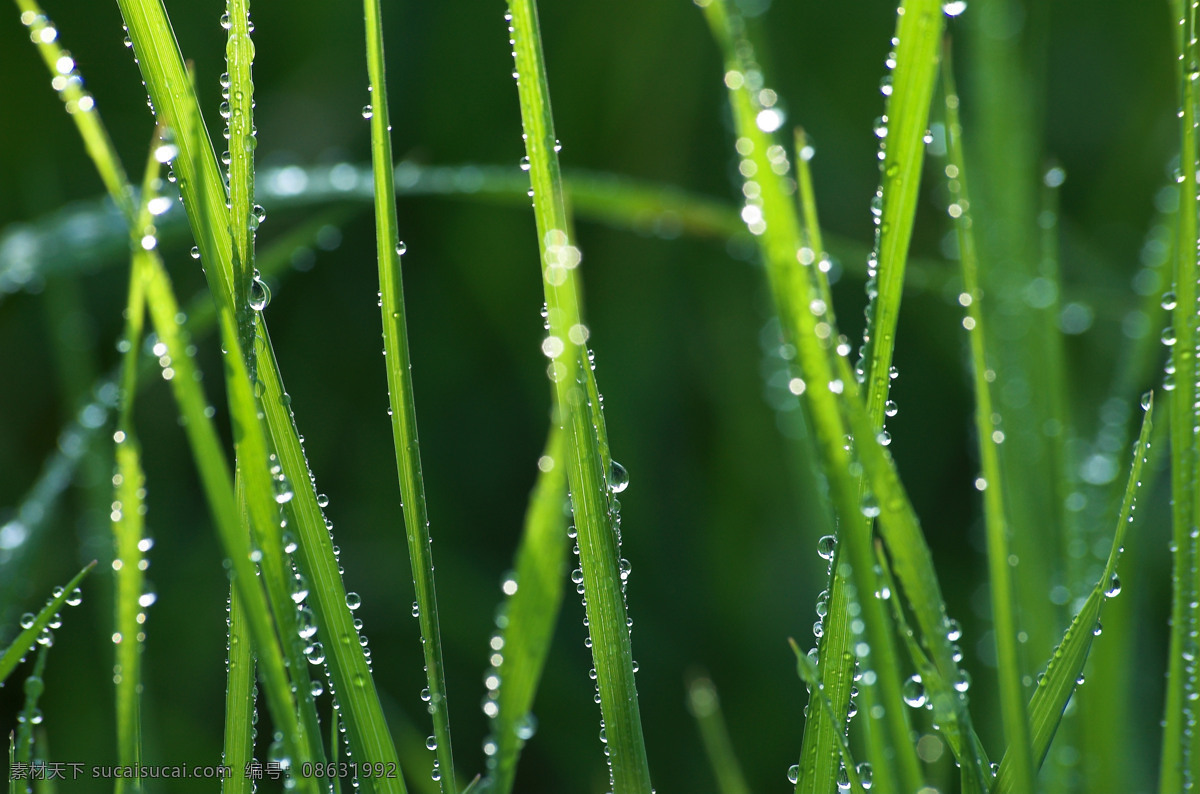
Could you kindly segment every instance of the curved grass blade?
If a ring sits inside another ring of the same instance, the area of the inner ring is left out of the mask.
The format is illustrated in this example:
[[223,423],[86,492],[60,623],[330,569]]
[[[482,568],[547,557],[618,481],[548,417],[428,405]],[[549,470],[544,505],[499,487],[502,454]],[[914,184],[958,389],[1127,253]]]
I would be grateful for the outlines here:
[[516,556],[515,575],[503,584],[506,592],[515,587],[505,603],[502,619],[498,620],[501,629],[492,639],[493,660],[502,653],[502,664],[492,664],[500,679],[500,688],[489,694],[498,710],[493,718],[488,756],[489,778],[487,790],[496,794],[509,794],[512,790],[521,749],[536,731],[536,720],[531,711],[561,607],[568,547],[567,520],[564,509],[567,499],[565,440],[561,428],[553,427],[538,465],[540,472],[529,502],[521,541]]
[[[326,661],[335,687],[352,752],[361,762],[381,763],[397,772],[396,776],[360,780],[364,787],[383,792],[405,791],[396,754],[346,596],[331,539],[318,503],[315,489],[261,313],[254,314],[258,386],[262,391],[262,409],[283,474],[295,490],[294,497],[284,505],[290,525],[297,533],[300,569],[310,585],[309,605],[326,644]],[[206,272],[215,301],[232,318],[235,312],[232,243],[228,226],[203,221],[224,216],[224,192],[213,150],[203,125],[197,125],[196,136],[182,135],[175,169],[201,256],[209,265]],[[154,106],[174,126],[190,118],[199,118],[198,107],[163,6],[155,0],[118,0]]]
[[[1145,403],[1145,413],[1138,439],[1133,448],[1133,459],[1108,559],[1103,573],[1050,659],[1029,704],[1029,711],[1032,739],[1029,749],[1036,764],[1040,766],[1044,760],[1066,707],[1079,682],[1096,630],[1103,605],[1120,590],[1116,569],[1124,544],[1125,533],[1132,522],[1135,503],[1152,429],[1153,399]],[[1013,771],[1011,753],[1005,752],[993,789],[993,794],[1013,794],[1026,790],[1019,788]]]
[[733,748],[728,729],[722,714],[716,688],[711,680],[704,676],[697,676],[688,683],[688,709],[696,720],[707,757],[715,775],[719,794],[750,794],[750,788],[746,782]]
[[567,474],[578,539],[594,659],[608,750],[611,782],[615,791],[643,794],[652,790],[636,690],[619,559],[619,537],[609,484],[611,460],[607,455],[602,419],[586,349],[587,330],[582,321],[576,271],[581,253],[571,244],[535,1],[509,0],[510,36],[513,46],[521,113],[525,135],[550,332],[542,348],[550,360],[548,372],[554,384],[556,420],[565,429]]
[[[911,729],[902,697],[892,629],[886,610],[874,595],[878,590],[869,533],[863,531],[863,505],[859,479],[850,473],[852,469],[842,405],[857,398],[841,396],[848,391],[857,393],[855,382],[843,357],[850,345],[838,334],[828,305],[821,299],[820,272],[814,252],[805,248],[795,205],[776,169],[788,165],[786,152],[757,124],[763,109],[756,94],[745,87],[745,74],[759,69],[750,60],[752,48],[741,31],[742,19],[733,15],[724,0],[702,3],[706,18],[725,54],[726,84],[730,86],[739,154],[753,165],[755,187],[742,214],[752,233],[758,235],[772,295],[788,340],[797,348],[804,394],[817,431],[823,466],[828,478],[841,525],[837,566],[849,565],[861,612],[882,715],[869,714],[873,730],[879,730],[896,755],[873,758],[882,784],[915,791],[923,785],[919,762],[909,737]],[[828,760],[831,748],[809,745],[805,752]],[[873,430],[856,430],[874,439]],[[820,788],[837,781],[817,781]]]
[[394,449],[404,512],[403,519],[416,597],[436,747],[435,778],[439,780],[443,794],[454,794],[458,791],[453,760],[447,696],[429,524],[418,437],[400,259],[406,248],[399,238],[395,193],[380,0],[364,0],[369,89],[372,93],[371,131],[377,253],[386,370]]
[[[833,707],[828,697],[824,694],[821,676],[816,663],[803,653],[793,639],[789,638],[789,642],[797,660],[797,672],[802,681],[810,688],[814,698],[826,712],[830,722],[837,722]],[[860,794],[865,794],[864,782],[861,776],[861,771],[854,761],[844,735],[840,733],[835,733],[838,751],[846,779],[846,787],[839,780],[838,791],[848,789]]]
[[980,305],[981,292],[978,279],[978,266],[969,200],[958,107],[959,101],[955,87],[950,54],[947,46],[942,73],[944,85],[949,162],[956,173],[949,183],[960,254],[964,287],[958,301],[968,312],[963,324],[969,334],[973,381],[976,398],[975,422],[984,482],[983,494],[994,633],[996,641],[1002,723],[1007,744],[1015,787],[1021,791],[1033,791],[1036,772],[1031,752],[1029,722],[1025,707],[1025,692],[1021,682],[1023,666],[1018,647],[1017,606],[1009,548],[1009,531],[1001,472],[999,446],[1004,437],[994,420],[991,379],[985,342],[985,328]]
[[97,563],[94,560],[87,565],[69,582],[61,588],[55,588],[55,593],[36,616],[26,615],[22,620],[22,630],[0,657],[0,682],[4,681],[24,658],[27,653],[49,629],[49,625],[64,604],[77,605],[82,597],[77,591],[81,582]]

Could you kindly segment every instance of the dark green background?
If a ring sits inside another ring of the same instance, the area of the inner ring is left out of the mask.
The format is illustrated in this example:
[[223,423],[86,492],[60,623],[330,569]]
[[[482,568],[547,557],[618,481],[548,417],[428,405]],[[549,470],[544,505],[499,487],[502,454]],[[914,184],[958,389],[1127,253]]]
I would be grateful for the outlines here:
[[[685,702],[685,675],[706,669],[720,689],[737,751],[754,790],[785,790],[785,771],[798,755],[805,697],[786,638],[810,645],[816,593],[825,585],[810,480],[767,398],[760,336],[770,313],[761,272],[714,241],[664,240],[578,221],[587,314],[614,455],[631,471],[631,486],[621,499],[641,706],[654,778],[659,792],[716,790]],[[416,396],[431,517],[457,760],[468,775],[482,769],[482,673],[501,576],[510,566],[549,418],[532,213],[444,198],[399,202]],[[1127,286],[1178,140],[1167,3],[1072,2],[1027,19],[1021,35],[1044,33],[1044,101],[1044,151],[1064,164],[1065,297],[1097,305],[1095,331],[1067,340],[1078,429],[1090,436],[1108,386],[1115,321],[1138,300]],[[341,246],[279,281],[267,318],[320,491],[328,493],[348,589],[358,591],[384,704],[427,734],[419,645],[386,409],[372,221],[365,210],[343,225]],[[581,3],[542,2],[542,27],[563,168],[585,168],[668,183],[734,203],[737,186],[721,63],[698,9],[686,1]],[[147,763],[217,764],[222,744],[225,582],[219,552],[168,389],[159,382],[139,396],[138,419],[148,476],[151,578],[160,598],[149,611],[144,714]],[[987,627],[970,411],[959,310],[946,295],[908,296],[899,325],[892,448],[931,542],[952,613],[965,624],[967,657],[988,749],[1000,754],[990,675],[974,648]],[[777,1],[752,23],[769,84],[816,142],[815,181],[824,226],[869,245],[868,203],[878,181],[872,121],[884,110],[878,87],[896,16],[893,4]],[[385,29],[395,152],[422,164],[516,164],[524,151],[501,1],[385,2]],[[17,505],[92,379],[115,364],[127,267],[115,265],[77,280],[53,279],[34,292],[3,297],[0,306],[0,506]],[[5,568],[17,595],[4,614],[8,627],[88,559],[100,558],[82,607],[68,611],[49,659],[44,707],[51,754],[62,761],[113,763],[108,449],[86,464],[24,564]],[[353,3],[291,2],[254,5],[259,164],[368,161],[362,10]],[[13,7],[0,21],[0,227],[103,191]],[[541,728],[523,756],[519,792],[602,791],[607,783],[578,600],[569,590],[536,711]],[[131,172],[140,173],[153,125],[114,3],[57,1],[46,8],[74,56]],[[1138,725],[1126,725],[1136,770],[1154,770],[1165,638],[1168,558],[1160,489],[1142,496],[1150,516],[1129,545],[1144,586],[1131,595],[1150,629],[1136,651],[1143,664]],[[220,2],[168,3],[184,56],[194,60],[205,112],[214,123],[224,48]],[[929,190],[920,207],[913,250],[937,258],[946,232],[944,190]],[[854,340],[861,334],[862,283],[847,276],[834,287],[843,329]],[[182,298],[204,288],[187,244],[163,251]],[[305,215],[271,211],[259,251]],[[15,723],[19,677],[0,693],[4,727]],[[215,342],[205,339],[200,353],[218,406]],[[984,12],[979,1],[949,27],[960,32]],[[427,784],[430,753],[407,777]],[[970,136],[971,80],[961,79]]]

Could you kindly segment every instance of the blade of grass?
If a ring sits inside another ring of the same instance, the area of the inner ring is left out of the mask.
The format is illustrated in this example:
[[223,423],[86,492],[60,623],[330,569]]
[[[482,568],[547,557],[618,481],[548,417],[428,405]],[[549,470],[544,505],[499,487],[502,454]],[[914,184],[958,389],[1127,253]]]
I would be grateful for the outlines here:
[[560,610],[563,592],[568,541],[567,520],[564,510],[567,498],[565,442],[561,428],[553,427],[538,465],[540,472],[530,499],[521,540],[516,556],[515,575],[504,583],[505,592],[515,587],[505,602],[501,629],[492,639],[493,660],[502,653],[502,664],[491,665],[500,677],[500,688],[494,692],[496,712],[492,719],[492,735],[488,763],[490,777],[489,790],[495,794],[509,794],[512,790],[521,750],[536,730],[536,720],[531,711]]
[[[230,587],[229,603],[227,665],[227,687],[225,708],[223,764],[231,769],[231,775],[222,779],[221,794],[251,794],[254,784],[244,773],[253,758],[253,743],[256,702],[256,690],[254,685],[255,667],[250,628],[242,598],[236,587]],[[337,720],[332,720],[335,737]],[[331,758],[336,761],[336,752]]]
[[[240,307],[249,305],[251,287],[254,277],[254,232],[260,221],[259,213],[255,211],[255,171],[254,152],[257,141],[254,135],[254,90],[252,76],[254,45],[250,35],[249,0],[227,0],[225,16],[221,20],[228,30],[226,49],[227,77],[221,82],[229,84],[223,91],[226,100],[221,109],[221,115],[226,116],[229,133],[229,165],[228,169],[229,201],[228,215],[233,244],[234,286],[234,305]],[[254,351],[250,335],[253,325],[247,312],[239,321],[243,351],[249,354]],[[251,362],[249,371],[255,372]]]
[[1197,645],[1196,566],[1198,549],[1192,530],[1196,525],[1195,477],[1197,468],[1194,405],[1196,397],[1196,374],[1194,318],[1198,299],[1196,279],[1198,229],[1196,183],[1197,172],[1196,91],[1192,75],[1196,57],[1196,8],[1179,0],[1173,0],[1171,7],[1178,26],[1174,36],[1178,65],[1175,77],[1180,88],[1181,120],[1181,144],[1178,223],[1173,278],[1177,300],[1172,319],[1176,339],[1171,352],[1174,391],[1169,396],[1170,426],[1172,515],[1174,559],[1171,632],[1160,777],[1161,794],[1183,790],[1185,783],[1196,780],[1195,767],[1200,761],[1199,735],[1189,728],[1196,718],[1192,697],[1198,690],[1196,665]]
[[[1153,414],[1153,403],[1151,399],[1145,403],[1145,413],[1138,439],[1133,448],[1133,459],[1109,555],[1102,575],[1051,657],[1029,704],[1031,743],[1028,749],[1038,767],[1043,763],[1064,712],[1082,674],[1104,604],[1119,591],[1116,578],[1116,567],[1124,547],[1125,533],[1133,520],[1136,498],[1149,445]],[[1003,758],[992,792],[996,794],[1012,794],[1027,790],[1019,788],[1014,776],[1011,746]]]
[[[803,653],[793,639],[789,638],[789,642],[797,660],[797,673],[814,694],[814,698],[827,713],[827,717],[832,722],[836,720],[833,707],[829,699],[823,692],[823,684],[816,663]],[[849,746],[844,735],[837,732],[836,737],[838,750],[845,776],[845,786],[841,780],[837,783],[839,792],[848,789],[860,794],[865,794],[864,782],[860,776],[860,770],[853,760]]]
[[28,768],[32,760],[33,746],[33,733],[35,722],[41,723],[41,715],[37,705],[40,697],[44,690],[44,671],[50,643],[44,643],[39,646],[33,670],[24,683],[25,698],[23,707],[19,715],[16,740],[15,763],[24,765]]
[[[742,22],[722,0],[700,4],[725,56],[726,84],[730,89],[739,154],[753,165],[755,190],[750,191],[743,217],[752,233],[759,237],[769,285],[787,338],[796,348],[804,378],[801,382],[816,427],[823,462],[841,524],[839,545],[844,545],[848,558],[834,561],[839,567],[849,563],[868,642],[855,644],[870,651],[869,667],[876,678],[878,708],[868,716],[896,754],[877,759],[879,779],[914,791],[923,785],[919,762],[911,742],[908,715],[903,702],[890,621],[879,599],[869,535],[860,530],[864,516],[858,478],[850,473],[852,469],[842,412],[843,392],[857,389],[843,358],[850,346],[837,333],[830,306],[821,299],[820,272],[814,253],[804,247],[797,211],[777,167],[787,164],[786,149],[775,144],[758,122],[764,109],[757,94],[746,88],[746,74],[759,71],[752,60],[752,48],[741,30]],[[830,747],[815,750],[828,759]],[[868,666],[863,653],[858,653],[860,664]],[[845,374],[837,372],[839,361]]]
[[524,130],[550,332],[542,347],[550,362],[548,371],[554,384],[556,420],[566,431],[567,478],[578,537],[588,619],[609,759],[610,779],[614,791],[634,793],[652,790],[639,709],[619,558],[619,538],[609,481],[611,462],[605,454],[604,433],[590,365],[584,345],[588,335],[581,316],[577,270],[581,253],[571,244],[543,54],[535,1],[509,0],[510,36],[513,48],[521,113]]
[[[364,787],[383,792],[405,791],[395,751],[365,655],[346,600],[346,592],[306,460],[261,311],[254,316],[258,388],[262,389],[261,405],[282,472],[295,491],[285,507],[289,523],[297,532],[300,569],[310,586],[309,606],[328,646],[326,662],[341,706],[351,750],[361,762],[381,763],[397,772],[395,777],[379,777],[360,781]],[[195,140],[183,135],[175,168],[202,259],[209,263],[206,272],[216,304],[234,315],[232,244],[228,226],[203,221],[224,216],[224,193],[213,150],[203,125],[197,125]],[[199,117],[198,107],[164,8],[159,0],[118,0],[154,107],[176,128],[182,120]]]
[[706,755],[716,777],[719,794],[750,794],[750,790],[734,752],[728,729],[722,714],[717,691],[712,681],[704,676],[697,676],[688,683],[688,708],[697,723]]
[[458,791],[453,760],[447,696],[429,524],[419,445],[400,259],[406,248],[399,238],[395,193],[380,0],[364,0],[369,89],[372,95],[371,131],[377,253],[385,359],[392,431],[403,508],[403,518],[416,597],[436,748],[435,779],[439,773],[442,794],[454,794]]
[[35,617],[27,613],[21,621],[22,630],[0,657],[0,683],[2,683],[24,659],[27,653],[37,642],[64,604],[78,605],[82,596],[77,590],[81,582],[97,563],[93,561],[87,565],[69,582],[63,588],[55,588],[55,593]]
[[955,218],[964,288],[958,299],[968,313],[962,324],[968,330],[974,390],[976,398],[975,425],[982,468],[985,531],[987,539],[991,602],[997,656],[1002,724],[1011,762],[1012,774],[1017,791],[1035,791],[1035,769],[1031,753],[1029,723],[1025,708],[1025,693],[1021,681],[1023,665],[1018,646],[1017,608],[1009,546],[1009,531],[998,447],[1004,438],[1002,430],[995,426],[991,383],[995,375],[989,366],[985,343],[985,327],[980,306],[981,293],[962,141],[962,132],[950,53],[947,45],[942,71],[950,168],[956,171],[950,182],[951,216]]

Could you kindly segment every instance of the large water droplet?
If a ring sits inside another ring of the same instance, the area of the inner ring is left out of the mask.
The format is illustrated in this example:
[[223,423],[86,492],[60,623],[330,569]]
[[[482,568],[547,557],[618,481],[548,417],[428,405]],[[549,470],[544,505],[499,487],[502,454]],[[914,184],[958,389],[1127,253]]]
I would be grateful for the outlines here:
[[617,461],[612,460],[609,481],[609,488],[615,494],[622,493],[628,487],[629,481],[629,476],[625,467]]

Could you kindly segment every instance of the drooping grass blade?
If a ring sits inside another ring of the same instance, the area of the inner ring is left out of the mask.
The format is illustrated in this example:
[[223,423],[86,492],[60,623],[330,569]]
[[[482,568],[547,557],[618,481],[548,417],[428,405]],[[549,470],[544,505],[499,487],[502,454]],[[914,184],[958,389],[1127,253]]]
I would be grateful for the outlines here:
[[48,627],[64,604],[75,605],[79,604],[82,598],[79,588],[81,582],[97,563],[93,561],[86,566],[69,582],[61,588],[56,588],[52,596],[38,614],[26,613],[21,620],[22,630],[0,657],[0,682],[4,682],[44,633],[49,631]]
[[1009,527],[998,448],[1006,436],[994,419],[992,383],[996,377],[989,364],[985,342],[985,326],[980,306],[982,294],[978,278],[978,263],[958,110],[959,103],[948,49],[942,71],[945,99],[949,163],[947,170],[955,170],[949,182],[952,204],[949,212],[955,219],[964,286],[958,302],[967,310],[962,326],[968,331],[975,400],[975,426],[982,466],[982,484],[994,635],[996,640],[1002,722],[1009,753],[1012,774],[1017,790],[1033,792],[1036,771],[1030,749],[1029,723],[1025,708],[1025,694],[1021,679],[1024,667],[1018,647],[1017,607],[1009,547]]
[[582,317],[577,271],[581,253],[572,243],[566,210],[536,6],[533,0],[509,0],[510,28],[538,238],[549,331],[542,348],[549,361],[548,373],[554,387],[556,420],[565,430],[567,476],[578,539],[582,575],[613,790],[645,794],[651,787],[635,681],[629,629],[627,625],[619,551],[619,528],[610,487],[610,460],[586,345],[588,331]]
[[749,794],[750,790],[733,749],[728,729],[721,711],[717,690],[711,680],[702,675],[691,680],[688,685],[688,706],[698,725],[707,758],[716,778],[719,794]]
[[566,445],[562,430],[554,426],[538,464],[539,476],[529,500],[522,537],[516,556],[515,573],[501,585],[507,595],[500,630],[491,639],[492,670],[499,676],[499,689],[490,691],[486,712],[495,706],[491,735],[485,748],[490,772],[489,790],[495,794],[509,794],[512,790],[521,749],[537,730],[537,720],[531,711],[561,606],[568,549],[567,518],[563,510],[567,500]]
[[[1153,414],[1153,400],[1147,398],[1141,430],[1133,449],[1133,458],[1110,552],[1102,575],[1051,657],[1030,701],[1028,710],[1031,730],[1031,744],[1028,748],[1035,764],[1040,766],[1044,760],[1069,701],[1079,683],[1089,651],[1098,627],[1101,611],[1106,601],[1121,592],[1116,570],[1124,544],[1125,533],[1132,522],[1136,498],[1149,445]],[[1011,749],[1003,757],[992,794],[1014,794],[1026,790],[1019,787],[1014,775]]]
[[372,94],[371,131],[377,255],[385,358],[393,440],[404,513],[403,519],[418,608],[427,683],[429,691],[437,758],[433,775],[440,783],[443,794],[454,794],[458,791],[453,760],[448,705],[428,515],[419,446],[400,258],[406,249],[399,237],[395,193],[380,0],[364,0],[369,88]]

